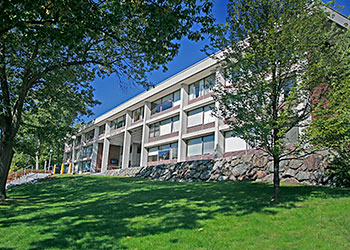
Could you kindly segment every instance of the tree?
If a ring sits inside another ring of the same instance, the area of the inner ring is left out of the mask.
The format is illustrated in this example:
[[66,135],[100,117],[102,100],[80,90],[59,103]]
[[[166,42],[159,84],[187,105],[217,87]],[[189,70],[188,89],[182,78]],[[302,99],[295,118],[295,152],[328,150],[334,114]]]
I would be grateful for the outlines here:
[[[38,168],[39,162],[43,165],[43,161],[48,158],[50,149],[54,149],[57,160],[62,159],[65,140],[68,134],[72,134],[74,122],[82,115],[89,115],[91,112],[89,108],[99,103],[93,99],[93,90],[88,84],[82,83],[73,83],[66,82],[64,86],[60,86],[61,80],[55,76],[55,80],[58,80],[58,87],[55,82],[45,85],[39,92],[35,92],[31,98],[35,100],[35,104],[29,109],[24,110],[22,118],[22,124],[16,136],[14,146],[15,152],[18,156],[25,155],[31,159],[30,163],[34,165],[33,158]],[[26,167],[29,163],[23,166],[23,161],[17,161],[21,167]],[[46,152],[41,159],[39,158],[43,152]],[[17,157],[16,159],[20,160],[24,157]],[[81,85],[80,89],[75,87]]]
[[220,62],[221,71],[226,79],[225,83],[216,84],[214,98],[219,104],[214,113],[226,122],[240,138],[244,139],[251,147],[267,152],[273,160],[274,172],[274,199],[280,199],[280,187],[279,166],[281,161],[290,159],[302,151],[301,142],[288,139],[293,130],[303,128],[309,124],[312,107],[312,97],[316,87],[321,83],[328,70],[318,68],[320,62],[333,48],[329,47],[329,42],[335,39],[325,11],[321,2],[309,0],[283,0],[279,1],[267,0],[242,0],[229,2],[228,11],[229,16],[226,25],[212,29],[211,48],[223,50],[214,57]]
[[[34,93],[41,92],[43,87],[55,82],[57,88],[64,86],[66,81],[55,80],[55,76],[61,78],[69,77],[71,83],[77,83],[96,76],[106,76],[112,74],[120,76],[125,75],[135,83],[148,84],[145,73],[164,65],[168,62],[177,54],[179,47],[178,41],[185,36],[192,40],[198,40],[212,19],[210,12],[212,5],[210,1],[204,0],[198,3],[192,0],[179,1],[175,0],[164,1],[160,0],[125,0],[115,1],[109,0],[87,1],[80,0],[40,1],[6,1],[0,2],[0,81],[1,85],[0,122],[1,135],[0,148],[0,199],[6,198],[5,185],[13,154],[14,139],[20,127],[23,110],[28,109],[35,105]],[[203,24],[201,30],[193,31],[192,27],[199,23]]]
[[335,184],[341,186],[350,186],[350,95],[350,73],[349,69],[350,61],[350,33],[349,29],[343,29],[338,32],[337,39],[333,39],[330,43],[331,50],[319,63],[319,69],[327,69],[325,73],[326,84],[320,87],[318,95],[314,97],[313,106],[313,118],[307,134],[315,148],[320,149],[327,149],[334,154],[335,158],[330,167],[330,173]]

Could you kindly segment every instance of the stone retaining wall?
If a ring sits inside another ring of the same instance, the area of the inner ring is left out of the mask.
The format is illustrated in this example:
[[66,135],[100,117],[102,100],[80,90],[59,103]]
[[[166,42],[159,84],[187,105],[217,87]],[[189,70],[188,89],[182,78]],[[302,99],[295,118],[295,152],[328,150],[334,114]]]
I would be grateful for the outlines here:
[[[125,176],[147,178],[163,181],[187,182],[210,181],[245,180],[273,182],[273,163],[268,156],[260,153],[261,154],[249,154],[218,159],[192,161],[170,164],[166,164],[154,166],[150,166],[139,168],[131,168],[107,171],[106,175],[117,176]],[[308,156],[301,160],[293,160],[280,162],[280,176],[282,181],[312,185],[330,185],[330,178],[325,174],[329,158],[325,152],[320,154]]]

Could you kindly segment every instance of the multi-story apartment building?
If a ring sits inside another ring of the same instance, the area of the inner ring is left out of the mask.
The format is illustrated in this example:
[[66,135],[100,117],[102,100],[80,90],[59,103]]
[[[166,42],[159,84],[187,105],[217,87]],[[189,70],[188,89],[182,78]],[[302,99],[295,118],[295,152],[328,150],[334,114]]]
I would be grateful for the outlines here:
[[[212,95],[211,87],[218,81],[225,81],[218,68],[215,60],[208,57],[150,89],[98,117],[72,137],[72,144],[66,144],[64,162],[67,164],[72,162],[74,171],[104,172],[111,169],[135,167],[193,160],[229,156],[227,155],[243,153],[248,150],[248,146],[242,139],[235,137],[234,133],[220,119],[213,117],[211,111],[215,105]],[[345,28],[350,20],[336,12],[332,11],[331,19]],[[299,130],[293,130],[290,138],[296,138]]]

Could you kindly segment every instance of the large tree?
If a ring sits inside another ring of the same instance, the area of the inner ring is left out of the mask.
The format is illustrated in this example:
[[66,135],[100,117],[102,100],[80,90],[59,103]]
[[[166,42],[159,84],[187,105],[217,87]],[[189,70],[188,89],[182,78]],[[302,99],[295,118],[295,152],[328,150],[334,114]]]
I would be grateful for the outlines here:
[[[133,81],[138,83],[147,84],[145,73],[164,65],[172,59],[178,52],[180,39],[185,36],[193,40],[199,40],[203,30],[191,31],[195,24],[202,23],[202,30],[213,20],[209,14],[212,5],[211,1],[177,0],[103,0],[91,1],[78,0],[40,1],[20,0],[6,0],[0,2],[0,81],[1,85],[0,100],[0,127],[1,131],[0,152],[0,199],[6,198],[5,185],[13,153],[14,139],[20,127],[24,108],[31,108],[35,103],[32,96],[50,84],[52,78],[68,74],[73,83],[85,80],[88,73],[92,79],[95,75],[104,76],[115,73],[119,76],[126,75]],[[63,87],[66,81],[61,81]]]
[[279,170],[280,162],[292,158],[301,150],[300,141],[290,140],[290,134],[308,125],[311,118],[312,100],[316,87],[324,81],[324,77],[329,73],[327,68],[319,69],[319,64],[334,48],[330,45],[333,40],[337,38],[332,31],[332,25],[321,2],[310,0],[242,0],[229,2],[228,11],[229,16],[225,25],[213,29],[212,47],[224,51],[216,55],[226,80],[216,85],[214,98],[220,104],[214,113],[220,117],[243,139],[254,148],[267,152],[272,157],[274,168],[274,199],[280,198],[280,183]]

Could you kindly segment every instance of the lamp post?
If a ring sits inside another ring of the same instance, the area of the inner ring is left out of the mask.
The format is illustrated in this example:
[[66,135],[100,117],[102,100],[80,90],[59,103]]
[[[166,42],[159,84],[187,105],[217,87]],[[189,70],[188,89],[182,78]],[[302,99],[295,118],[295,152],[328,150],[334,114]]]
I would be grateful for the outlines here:
[[50,149],[50,154],[49,159],[48,168],[50,171],[51,163],[51,155],[53,151],[54,150]]

